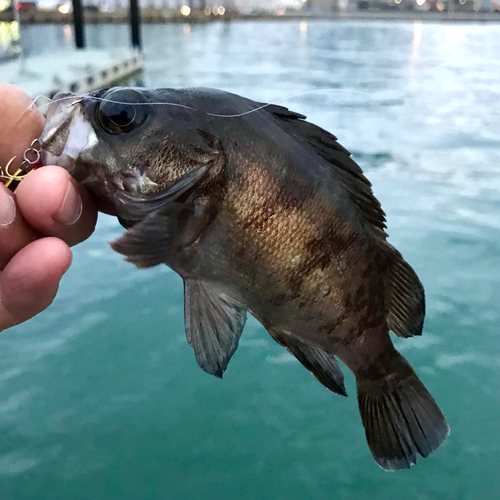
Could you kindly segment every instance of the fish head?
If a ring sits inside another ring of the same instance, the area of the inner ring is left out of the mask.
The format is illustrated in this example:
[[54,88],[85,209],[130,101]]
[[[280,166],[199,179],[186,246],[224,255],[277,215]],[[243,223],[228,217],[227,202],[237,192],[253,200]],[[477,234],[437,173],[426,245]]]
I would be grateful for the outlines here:
[[190,172],[211,162],[216,152],[196,126],[196,110],[173,104],[175,91],[117,87],[80,96],[69,94],[57,94],[49,106],[46,116],[46,123],[40,139],[43,165],[57,165],[64,168],[96,197],[102,210],[116,215],[127,228],[142,219],[166,200],[164,195],[177,181]]

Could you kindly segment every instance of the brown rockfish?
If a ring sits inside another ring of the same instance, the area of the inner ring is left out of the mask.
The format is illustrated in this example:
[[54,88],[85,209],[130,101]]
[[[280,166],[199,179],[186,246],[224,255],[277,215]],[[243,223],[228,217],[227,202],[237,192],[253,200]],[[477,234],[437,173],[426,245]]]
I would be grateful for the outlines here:
[[306,121],[304,116],[277,105],[264,105],[229,93],[208,89],[134,89],[117,87],[80,97],[59,94],[50,106],[41,142],[45,152],[45,162],[62,166],[88,188],[107,212],[116,214],[127,232],[111,246],[141,269],[165,263],[185,280],[185,332],[201,369],[220,378],[238,345],[248,311],[262,323],[274,340],[296,357],[324,385],[334,393],[347,396],[338,357],[355,373],[360,414],[371,452],[380,466],[390,470],[407,468],[439,447],[450,431],[444,415],[404,357],[394,348],[389,331],[402,338],[421,334],[425,311],[423,287],[414,271],[387,239],[385,215],[362,171],[333,135]]

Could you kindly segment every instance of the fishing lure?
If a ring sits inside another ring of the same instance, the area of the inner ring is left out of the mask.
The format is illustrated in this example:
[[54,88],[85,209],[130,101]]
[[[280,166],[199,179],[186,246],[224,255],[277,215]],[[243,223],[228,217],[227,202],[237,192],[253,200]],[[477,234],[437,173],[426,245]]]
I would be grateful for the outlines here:
[[40,167],[41,165],[41,147],[37,138],[31,144],[29,148],[26,149],[23,155],[23,161],[18,169],[14,173],[10,173],[10,168],[17,157],[14,156],[3,169],[0,165],[0,178],[6,187],[14,191],[18,183],[23,179],[32,171]]

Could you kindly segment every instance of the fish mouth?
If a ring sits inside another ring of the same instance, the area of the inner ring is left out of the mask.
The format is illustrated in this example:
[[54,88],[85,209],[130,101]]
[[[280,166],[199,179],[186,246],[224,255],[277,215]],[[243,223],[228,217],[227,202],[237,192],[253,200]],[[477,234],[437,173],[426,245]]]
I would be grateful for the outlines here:
[[83,115],[82,108],[78,105],[81,101],[76,99],[74,95],[65,93],[56,95],[50,104],[46,114],[46,121],[44,129],[39,139],[41,147],[41,158],[43,165],[55,165],[63,167],[76,178],[78,173],[76,167],[76,162],[82,152],[96,144],[98,140],[93,127]]
[[41,147],[41,160],[43,165],[55,165],[66,169],[74,178],[88,189],[98,201],[98,206],[101,211],[114,215],[119,214],[131,200],[144,198],[139,194],[145,181],[145,174],[149,166],[149,162],[145,161],[133,168],[124,168],[113,155],[106,155],[106,165],[99,160],[103,154],[95,154],[95,147],[99,144],[99,139],[93,126],[86,116],[85,104],[84,99],[68,93],[56,95],[47,110],[45,127],[39,139]]

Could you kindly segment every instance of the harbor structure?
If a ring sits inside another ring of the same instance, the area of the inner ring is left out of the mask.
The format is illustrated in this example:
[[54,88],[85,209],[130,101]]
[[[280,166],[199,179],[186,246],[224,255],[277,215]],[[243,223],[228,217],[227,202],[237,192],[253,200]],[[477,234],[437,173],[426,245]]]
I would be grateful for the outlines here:
[[[50,99],[60,92],[70,92],[76,94],[84,94],[100,88],[104,88],[126,82],[141,72],[143,67],[143,57],[141,51],[139,7],[136,0],[130,2],[136,6],[131,9],[131,37],[133,47],[114,50],[90,50],[85,48],[83,5],[81,0],[73,0],[75,49],[63,50],[47,55],[27,57],[23,50],[22,40],[21,11],[32,13],[32,8],[24,7],[18,3],[6,5],[5,0],[0,0],[0,7],[6,12],[12,14],[12,21],[0,22],[0,82],[14,84],[22,88],[34,99],[40,96]],[[129,45],[125,39],[123,45]]]

